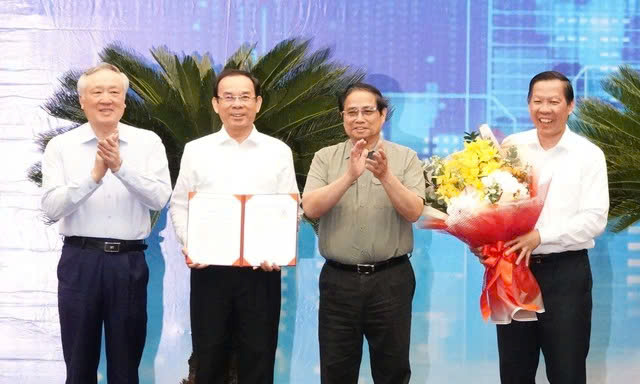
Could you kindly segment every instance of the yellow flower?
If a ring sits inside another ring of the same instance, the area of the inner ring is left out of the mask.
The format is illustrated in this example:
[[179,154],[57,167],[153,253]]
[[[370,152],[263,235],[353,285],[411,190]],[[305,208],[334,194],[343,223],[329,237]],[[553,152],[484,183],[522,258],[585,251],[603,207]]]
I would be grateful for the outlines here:
[[457,196],[463,191],[466,186],[472,186],[481,192],[484,188],[480,179],[503,166],[503,162],[499,155],[497,150],[489,140],[479,139],[472,142],[465,142],[463,150],[455,153],[445,160],[443,165],[444,171],[442,175],[437,177],[437,183],[438,187],[436,193],[448,203],[450,198]]

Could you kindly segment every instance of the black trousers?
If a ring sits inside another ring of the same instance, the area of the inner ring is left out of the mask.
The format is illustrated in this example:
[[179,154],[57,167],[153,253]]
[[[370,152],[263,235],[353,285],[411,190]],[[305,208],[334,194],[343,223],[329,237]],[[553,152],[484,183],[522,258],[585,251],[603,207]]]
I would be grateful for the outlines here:
[[373,379],[376,384],[399,384],[408,383],[411,375],[409,356],[412,303],[415,287],[415,276],[410,262],[406,261],[375,273],[367,275],[339,269],[325,263],[322,269],[319,280],[320,301],[319,312],[319,336],[321,379],[322,384],[357,384],[362,355],[363,337],[366,337],[369,344],[370,362]]
[[191,274],[191,283],[190,306],[193,348],[196,359],[196,384],[223,384],[226,376],[226,364],[228,360],[229,336],[233,339],[234,344],[238,346],[238,384],[273,384],[275,356],[277,344],[281,297],[281,272],[267,272],[257,269],[238,267],[211,266],[204,269],[192,269]]
[[107,379],[109,384],[135,384],[139,383],[138,370],[146,338],[148,269],[143,251],[109,253],[99,250],[82,248],[64,244],[57,270],[58,280],[58,302],[63,352],[67,373],[66,384],[92,384],[97,382],[97,370],[100,357],[102,330],[104,324],[107,367]]
[[501,384],[534,384],[541,350],[545,360],[547,378],[551,384],[586,384],[586,359],[589,349],[591,326],[592,298],[592,275],[586,250],[550,254],[540,260],[531,259],[530,267],[540,286],[545,307],[545,313],[538,314],[538,321],[530,322],[521,322],[515,321],[508,325],[497,325],[497,334],[500,364]]

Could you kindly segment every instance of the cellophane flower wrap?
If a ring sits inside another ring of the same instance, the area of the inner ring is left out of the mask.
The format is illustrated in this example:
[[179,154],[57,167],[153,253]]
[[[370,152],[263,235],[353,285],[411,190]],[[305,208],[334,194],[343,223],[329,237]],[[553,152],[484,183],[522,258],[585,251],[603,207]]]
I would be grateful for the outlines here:
[[480,300],[482,317],[498,324],[509,324],[512,320],[527,321],[537,320],[536,313],[545,312],[539,285],[524,261],[516,265],[517,252],[506,256],[504,243],[533,230],[542,210],[549,182],[539,186],[532,170],[521,161],[516,147],[501,148],[488,126],[484,125],[480,128],[480,134],[474,133],[465,136],[464,149],[445,158],[433,157],[425,161],[424,168],[427,189],[423,228],[443,230],[474,248],[482,247],[482,262],[485,268],[483,287]]

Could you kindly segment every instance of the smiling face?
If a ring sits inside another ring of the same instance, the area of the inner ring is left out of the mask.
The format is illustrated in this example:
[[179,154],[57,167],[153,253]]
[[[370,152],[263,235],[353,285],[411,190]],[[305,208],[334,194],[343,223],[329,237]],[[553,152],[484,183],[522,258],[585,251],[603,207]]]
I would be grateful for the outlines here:
[[[218,98],[213,98],[212,102],[215,112],[219,115],[222,122],[230,135],[249,133],[251,130],[257,114],[260,109],[262,100],[260,96],[256,97],[253,82],[247,77],[243,75],[232,75],[223,78],[217,85],[217,90]],[[244,102],[242,96],[246,96]]]
[[553,147],[561,138],[566,128],[566,124],[574,106],[574,102],[567,104],[565,93],[565,82],[557,79],[551,80],[542,80],[535,83],[532,88],[531,95],[528,106],[531,120],[535,125],[540,142],[544,148]]
[[377,111],[376,98],[374,94],[365,90],[355,90],[346,97],[344,104],[343,119],[343,123],[347,136],[351,139],[354,144],[361,139],[365,139],[368,144],[375,144],[379,140],[381,130],[386,118],[386,109],[381,111]]
[[125,109],[125,90],[122,75],[106,69],[100,70],[86,77],[86,84],[82,93],[79,98],[81,107],[90,123],[93,127],[102,129],[107,128],[115,128],[122,117]]

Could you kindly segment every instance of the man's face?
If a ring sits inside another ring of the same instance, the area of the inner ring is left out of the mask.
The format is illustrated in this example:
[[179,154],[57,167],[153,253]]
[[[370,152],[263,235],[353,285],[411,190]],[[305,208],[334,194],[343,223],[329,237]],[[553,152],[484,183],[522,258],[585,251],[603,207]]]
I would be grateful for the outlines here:
[[89,122],[94,125],[103,126],[115,126],[123,116],[125,107],[125,93],[123,81],[121,75],[109,70],[101,70],[86,77],[86,86],[79,98],[81,106]]
[[223,78],[218,84],[218,98],[213,98],[212,102],[214,110],[219,116],[226,129],[235,131],[244,130],[252,128],[256,115],[260,109],[262,100],[260,96],[256,97],[253,83],[248,77],[241,75],[233,75]]
[[365,139],[368,143],[375,142],[379,139],[381,130],[386,117],[386,109],[382,111],[377,111],[376,100],[374,93],[363,90],[355,90],[347,96],[344,103],[343,120],[343,124],[347,135],[354,143],[361,139]]
[[536,82],[532,88],[531,97],[528,106],[531,119],[537,129],[538,135],[541,139],[559,139],[564,132],[569,116],[572,111],[574,106],[574,102],[567,104],[564,92],[565,88],[565,83],[560,80],[554,79],[552,80],[545,80]]

